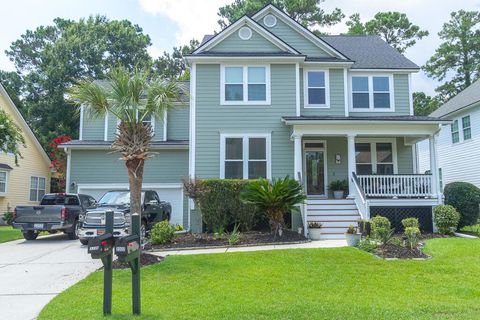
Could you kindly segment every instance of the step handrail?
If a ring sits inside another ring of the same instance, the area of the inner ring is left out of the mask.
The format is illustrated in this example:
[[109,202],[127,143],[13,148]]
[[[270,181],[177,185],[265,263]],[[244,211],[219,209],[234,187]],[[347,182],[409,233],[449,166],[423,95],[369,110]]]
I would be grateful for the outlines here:
[[369,201],[366,196],[364,191],[360,184],[357,176],[355,172],[352,172],[352,179],[351,183],[353,184],[354,188],[353,187],[354,195],[353,193],[355,203],[359,212],[360,216],[363,219],[361,220],[365,220],[369,219]]

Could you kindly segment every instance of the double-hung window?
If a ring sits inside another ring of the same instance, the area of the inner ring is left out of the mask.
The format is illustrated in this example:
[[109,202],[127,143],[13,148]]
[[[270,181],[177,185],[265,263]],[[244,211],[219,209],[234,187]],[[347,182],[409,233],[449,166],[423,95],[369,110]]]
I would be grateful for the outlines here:
[[7,172],[5,171],[0,171],[0,195],[5,195],[7,192]]
[[392,90],[393,78],[390,76],[385,76],[377,75],[373,76],[367,75],[351,76],[351,111],[371,111],[375,112],[382,111],[394,111],[393,102],[393,94]]
[[458,143],[460,139],[459,128],[459,124],[458,119],[456,120],[454,120],[452,124],[451,122],[451,129],[452,143]]
[[471,129],[470,116],[468,115],[469,116],[462,117],[462,121],[463,139],[464,141],[467,140],[471,139]]
[[365,142],[362,141],[355,143],[356,163],[356,173],[360,175],[372,175],[370,174],[389,175],[394,174],[396,170],[396,153],[394,152],[395,144],[396,143],[387,141]]
[[316,108],[329,108],[329,99],[328,72],[320,70],[305,70],[304,84],[305,82],[304,95],[305,107]]
[[220,174],[221,178],[232,179],[247,179],[270,178],[270,135],[259,134],[259,135],[251,134],[253,135],[221,135],[221,170]]
[[46,178],[44,177],[31,176],[30,187],[30,195],[29,200],[32,201],[40,201],[45,194],[46,192]]
[[270,77],[269,66],[251,65],[253,66],[222,66],[221,71],[221,103],[234,105],[241,104],[249,104],[253,105],[260,104],[270,104]]

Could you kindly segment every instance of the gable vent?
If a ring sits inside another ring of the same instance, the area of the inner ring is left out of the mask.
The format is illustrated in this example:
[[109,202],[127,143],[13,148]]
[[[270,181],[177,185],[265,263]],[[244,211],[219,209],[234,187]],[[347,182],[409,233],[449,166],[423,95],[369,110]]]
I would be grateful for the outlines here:
[[269,14],[263,18],[264,25],[268,27],[273,27],[275,26],[277,22],[277,18],[273,15]]
[[248,27],[243,27],[241,28],[240,28],[238,33],[239,37],[243,40],[249,40],[252,36],[252,30]]

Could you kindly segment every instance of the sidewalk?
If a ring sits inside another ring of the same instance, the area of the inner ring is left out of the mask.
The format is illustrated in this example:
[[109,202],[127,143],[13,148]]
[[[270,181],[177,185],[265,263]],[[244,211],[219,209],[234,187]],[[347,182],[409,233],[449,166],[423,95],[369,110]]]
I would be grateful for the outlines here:
[[293,249],[302,249],[325,248],[334,248],[347,246],[346,240],[323,240],[321,241],[313,241],[306,243],[279,245],[254,246],[236,247],[215,248],[205,249],[172,250],[162,251],[149,252],[149,253],[160,256],[177,255],[211,254],[218,253],[242,252],[263,251],[270,250]]

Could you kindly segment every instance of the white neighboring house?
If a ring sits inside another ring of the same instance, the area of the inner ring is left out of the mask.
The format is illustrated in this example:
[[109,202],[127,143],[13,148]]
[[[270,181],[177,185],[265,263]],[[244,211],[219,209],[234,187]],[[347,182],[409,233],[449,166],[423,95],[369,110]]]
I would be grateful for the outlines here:
[[[440,187],[443,188],[447,183],[458,181],[468,182],[480,187],[480,80],[478,80],[432,113],[431,116],[440,118],[444,120],[452,120],[451,124],[442,126],[437,143],[439,170]],[[430,169],[428,141],[423,141],[418,144],[419,173],[423,173]]]

